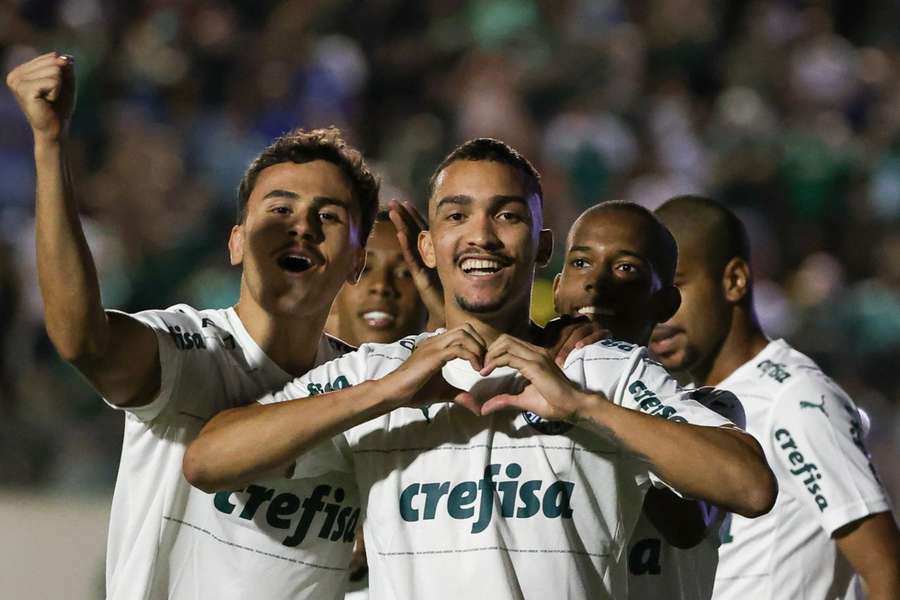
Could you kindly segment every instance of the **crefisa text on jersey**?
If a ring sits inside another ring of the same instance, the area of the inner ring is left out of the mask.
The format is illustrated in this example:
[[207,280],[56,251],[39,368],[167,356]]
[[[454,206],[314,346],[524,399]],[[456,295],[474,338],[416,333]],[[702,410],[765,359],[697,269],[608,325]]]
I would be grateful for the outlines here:
[[[246,520],[252,520],[263,504],[268,502],[265,512],[265,522],[276,529],[287,530],[291,528],[291,517],[300,512],[293,533],[282,540],[283,545],[294,548],[303,541],[312,527],[317,513],[323,513],[323,519],[317,536],[324,540],[349,543],[354,541],[356,528],[361,508],[352,506],[341,506],[346,496],[343,489],[323,484],[314,488],[309,496],[302,500],[295,494],[288,492],[276,493],[276,490],[258,485],[249,485],[244,490],[220,492],[214,495],[214,505],[217,510],[228,515],[234,514],[239,505],[232,501],[233,495],[246,494],[246,499],[237,517]],[[330,495],[333,502],[326,502]]]
[[573,512],[570,504],[574,488],[573,482],[559,480],[552,482],[540,495],[544,482],[538,479],[519,482],[518,478],[522,475],[522,467],[517,463],[509,463],[504,470],[509,481],[495,481],[502,468],[502,464],[491,464],[485,467],[482,479],[478,481],[462,481],[451,487],[451,481],[409,484],[402,492],[399,499],[399,510],[404,521],[411,522],[435,519],[442,496],[448,496],[442,510],[453,519],[466,520],[474,518],[478,505],[478,517],[471,527],[471,533],[476,534],[485,530],[493,518],[494,496],[497,492],[500,497],[500,513],[505,518],[530,518],[542,513],[544,517],[571,519]]
[[808,474],[802,482],[810,494],[812,494],[821,512],[829,505],[822,493],[821,486],[816,482],[822,479],[822,475],[815,463],[807,462],[803,455],[798,449],[795,440],[787,429],[782,428],[775,431],[774,436],[782,450],[789,451],[788,458],[791,464],[797,466],[789,471],[798,477]]

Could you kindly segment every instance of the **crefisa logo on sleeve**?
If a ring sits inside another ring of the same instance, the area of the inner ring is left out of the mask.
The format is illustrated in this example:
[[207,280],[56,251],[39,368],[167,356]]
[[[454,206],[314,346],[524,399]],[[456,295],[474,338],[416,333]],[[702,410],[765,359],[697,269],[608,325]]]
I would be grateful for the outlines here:
[[541,433],[548,435],[560,435],[570,430],[574,425],[565,421],[553,421],[547,420],[532,412],[528,411],[523,411],[523,416],[528,423],[535,429]]

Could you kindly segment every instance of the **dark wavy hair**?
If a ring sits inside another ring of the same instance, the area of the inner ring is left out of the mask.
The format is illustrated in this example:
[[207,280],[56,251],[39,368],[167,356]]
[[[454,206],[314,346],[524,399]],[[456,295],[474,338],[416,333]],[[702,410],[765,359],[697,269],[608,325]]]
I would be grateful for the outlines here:
[[311,130],[295,129],[277,138],[254,159],[243,176],[238,188],[238,200],[237,223],[243,223],[247,215],[247,203],[260,173],[267,167],[286,162],[292,162],[300,164],[316,160],[324,160],[337,165],[350,183],[353,197],[360,209],[360,240],[364,245],[372,229],[378,210],[380,182],[366,164],[360,152],[349,145],[343,138],[340,129],[332,127]]

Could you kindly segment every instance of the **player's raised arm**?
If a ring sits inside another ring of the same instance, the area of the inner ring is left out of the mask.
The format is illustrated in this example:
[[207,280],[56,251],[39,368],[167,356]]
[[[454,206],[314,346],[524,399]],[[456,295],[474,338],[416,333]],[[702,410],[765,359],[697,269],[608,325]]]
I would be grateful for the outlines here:
[[[470,394],[458,392],[443,393],[448,389],[439,374],[444,364],[458,357],[469,361],[475,369],[481,368],[485,343],[473,327],[467,324],[429,338],[418,344],[412,354],[402,357],[385,368],[378,367],[378,358],[367,354],[368,346],[318,367],[306,375],[291,382],[280,392],[262,399],[259,403],[223,411],[211,419],[188,448],[183,459],[183,475],[193,485],[207,492],[234,489],[267,474],[286,472],[297,458],[318,444],[359,424],[403,406],[414,404],[417,397],[435,398],[441,396],[451,398],[473,411],[478,411]],[[343,376],[346,389],[309,397],[309,384],[318,380],[335,381]]]
[[148,403],[159,387],[160,371],[156,336],[151,330],[128,317],[117,313],[107,314],[102,307],[96,269],[80,223],[66,156],[67,129],[74,107],[76,84],[73,58],[52,51],[19,66],[8,74],[7,83],[28,121],[33,133],[37,181],[36,202],[36,250],[39,284],[45,307],[45,320],[49,337],[62,357],[78,368],[107,400],[119,406],[137,406]]
[[[631,452],[645,459],[659,477],[686,496],[706,500],[744,516],[758,516],[771,510],[777,496],[777,484],[761,448],[754,438],[734,427],[715,426],[729,422],[696,403],[690,403],[710,419],[708,424],[696,425],[681,419],[661,418],[613,403],[602,393],[581,389],[558,368],[549,352],[511,336],[501,336],[487,351],[485,372],[497,366],[510,366],[518,370],[531,383],[521,394],[497,396],[484,404],[483,414],[510,407],[531,411],[546,419],[576,421],[599,433],[612,436]],[[655,387],[646,383],[655,373],[636,370],[630,374],[629,381],[645,387],[625,384],[632,396]],[[659,371],[658,376],[665,376],[663,369],[642,361],[640,365],[648,371]]]

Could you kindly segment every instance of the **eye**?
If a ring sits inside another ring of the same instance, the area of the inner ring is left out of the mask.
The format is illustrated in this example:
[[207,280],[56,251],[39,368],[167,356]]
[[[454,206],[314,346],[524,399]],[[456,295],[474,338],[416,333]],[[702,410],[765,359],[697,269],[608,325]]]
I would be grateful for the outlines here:
[[412,275],[411,271],[405,267],[400,267],[395,270],[395,277],[402,279],[411,279]]
[[270,210],[270,212],[281,215],[288,215],[292,213],[291,208],[285,205],[274,205]]
[[590,267],[590,263],[583,258],[577,258],[570,260],[569,265],[576,269],[585,269]]
[[498,214],[497,217],[499,220],[508,222],[513,223],[518,223],[523,221],[522,216],[514,212],[509,211],[505,211]]
[[637,265],[630,263],[621,263],[615,266],[615,270],[625,273],[630,274],[636,274],[640,273],[640,269]]
[[446,215],[446,220],[452,221],[459,222],[463,220],[465,216],[462,212],[453,212]]
[[320,221],[324,223],[337,223],[341,222],[339,215],[333,212],[325,211],[320,211],[318,214]]

